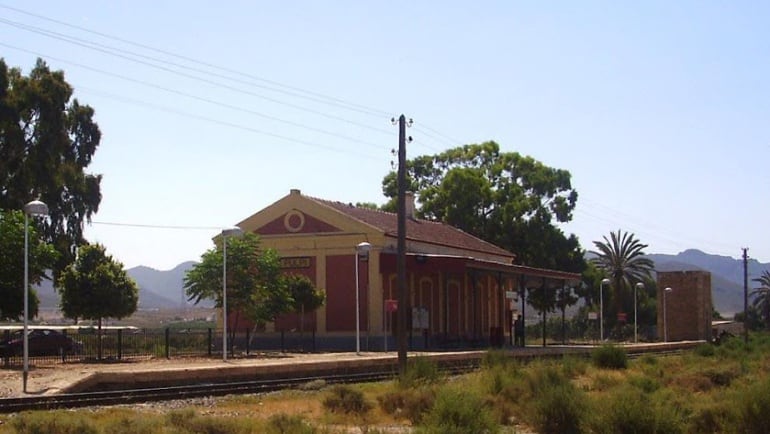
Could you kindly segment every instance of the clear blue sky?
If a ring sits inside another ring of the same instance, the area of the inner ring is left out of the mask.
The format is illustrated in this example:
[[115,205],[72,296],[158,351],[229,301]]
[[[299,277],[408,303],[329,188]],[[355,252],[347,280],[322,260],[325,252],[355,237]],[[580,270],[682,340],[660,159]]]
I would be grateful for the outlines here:
[[[90,170],[104,175],[102,206],[85,233],[130,268],[141,264],[164,270],[201,256],[220,227],[229,227],[298,188],[307,195],[346,202],[384,202],[380,181],[390,169],[398,132],[389,119],[402,113],[414,120],[407,157],[436,153],[461,144],[496,140],[505,151],[516,151],[572,173],[572,181],[580,196],[574,218],[563,230],[577,235],[586,249],[617,228],[635,233],[648,246],[647,253],[677,253],[689,247],[737,258],[747,246],[751,257],[770,263],[770,199],[770,120],[770,3],[701,1],[597,2],[411,2],[121,1],[0,1],[0,52],[8,64],[29,71],[38,55],[65,73],[79,100],[94,107],[103,138]],[[135,227],[131,225],[181,226],[187,229]]]

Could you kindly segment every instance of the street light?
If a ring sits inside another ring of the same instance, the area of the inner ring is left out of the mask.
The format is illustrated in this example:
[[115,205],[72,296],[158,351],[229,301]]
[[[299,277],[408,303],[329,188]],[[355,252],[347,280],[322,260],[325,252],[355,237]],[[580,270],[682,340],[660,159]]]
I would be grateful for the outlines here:
[[667,323],[667,312],[666,303],[667,293],[671,292],[673,288],[667,287],[666,287],[664,291],[663,303],[664,317],[663,315],[664,329],[664,342],[668,342]]
[[604,285],[609,285],[611,281],[607,278],[606,278],[601,281],[600,286],[600,341],[602,342],[604,341],[603,326],[603,319],[604,321],[603,312],[603,289]]
[[28,248],[28,216],[38,216],[47,215],[49,211],[46,204],[39,200],[35,200],[26,204],[23,208],[25,217],[24,260],[23,318],[23,392],[27,394],[27,384],[29,368],[29,353],[28,330],[28,323],[29,311],[28,303],[29,291]]
[[639,282],[635,284],[634,299],[634,343],[638,343],[638,335],[637,314],[637,290],[644,290],[645,286],[643,282]]
[[223,229],[221,233],[223,248],[223,361],[227,362],[227,283],[226,285],[227,277],[227,265],[226,267],[227,259],[227,237],[234,237],[239,238],[243,236],[243,231],[237,227],[227,229]]
[[356,306],[356,354],[360,356],[360,316],[359,293],[359,258],[363,256],[367,257],[372,245],[367,242],[361,242],[356,247],[355,264],[355,274],[356,292],[355,296]]

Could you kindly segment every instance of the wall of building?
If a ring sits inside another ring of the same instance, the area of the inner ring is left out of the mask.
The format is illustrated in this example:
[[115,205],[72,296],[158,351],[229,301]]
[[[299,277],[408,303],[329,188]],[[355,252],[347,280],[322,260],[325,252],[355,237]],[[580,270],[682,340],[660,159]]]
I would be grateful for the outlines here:
[[[667,335],[667,341],[696,340],[711,340],[711,332],[712,302],[711,293],[711,273],[704,271],[675,271],[671,272],[659,272],[657,281],[658,289],[658,335],[660,340],[665,340]],[[670,287],[670,291],[665,290]]]

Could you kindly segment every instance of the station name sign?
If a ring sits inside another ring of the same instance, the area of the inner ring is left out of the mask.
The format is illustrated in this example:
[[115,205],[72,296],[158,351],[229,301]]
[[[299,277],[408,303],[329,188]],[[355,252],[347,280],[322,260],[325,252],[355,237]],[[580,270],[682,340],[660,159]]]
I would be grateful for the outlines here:
[[285,257],[280,259],[280,268],[311,268],[311,257]]

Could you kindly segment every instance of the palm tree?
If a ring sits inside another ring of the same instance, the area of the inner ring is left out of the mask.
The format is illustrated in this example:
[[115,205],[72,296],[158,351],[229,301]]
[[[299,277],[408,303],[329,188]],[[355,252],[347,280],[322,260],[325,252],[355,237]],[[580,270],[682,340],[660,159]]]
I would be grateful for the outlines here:
[[751,295],[753,298],[752,304],[754,307],[760,314],[765,323],[766,329],[770,330],[770,271],[765,270],[760,277],[752,280],[759,283],[763,286],[752,291]]
[[633,234],[619,231],[610,233],[610,240],[604,235],[603,242],[593,241],[597,251],[591,251],[596,256],[591,260],[599,269],[603,270],[611,281],[615,297],[615,305],[616,313],[621,311],[626,305],[627,296],[636,282],[642,282],[650,278],[650,274],[654,268],[654,262],[645,256],[644,249],[649,246],[641,243]]

